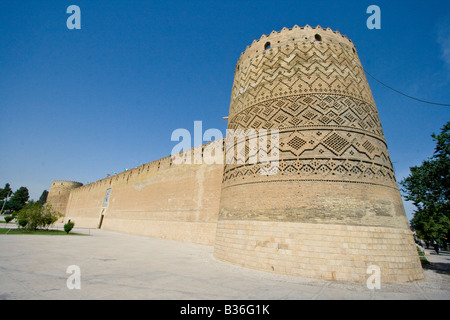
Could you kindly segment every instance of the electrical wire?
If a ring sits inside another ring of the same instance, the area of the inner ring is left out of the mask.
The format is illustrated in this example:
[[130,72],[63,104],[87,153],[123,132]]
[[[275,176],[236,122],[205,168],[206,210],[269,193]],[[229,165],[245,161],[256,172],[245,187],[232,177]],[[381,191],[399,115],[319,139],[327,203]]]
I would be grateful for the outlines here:
[[[376,78],[370,73],[363,68],[361,64],[357,62],[361,67],[363,71],[373,79],[387,88],[395,92],[404,96],[422,103],[443,106],[450,106],[450,104],[433,102],[417,98],[404,93],[389,86]],[[345,49],[341,43],[339,43],[344,50],[343,50],[346,55],[347,53]],[[350,57],[355,63],[356,61],[353,57]]]
[[450,106],[450,104],[438,103],[420,99],[406,94],[387,85],[381,81],[376,78],[366,70],[363,67],[363,71],[373,79],[387,88],[393,91],[411,99],[424,103],[435,105],[444,106]]

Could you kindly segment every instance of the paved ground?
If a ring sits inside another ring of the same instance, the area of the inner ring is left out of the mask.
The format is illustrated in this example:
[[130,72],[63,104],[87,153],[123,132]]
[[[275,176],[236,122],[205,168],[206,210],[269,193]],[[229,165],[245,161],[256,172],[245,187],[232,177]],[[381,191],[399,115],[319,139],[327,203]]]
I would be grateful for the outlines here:
[[[181,242],[123,234],[101,230],[91,230],[91,236],[50,236],[0,235],[0,299],[162,299],[166,300],[177,299],[224,300],[247,299],[414,299],[420,300],[433,299],[450,299],[450,256],[448,252],[438,256],[430,252],[429,259],[433,263],[432,268],[425,270],[426,280],[399,285],[382,285],[380,290],[369,290],[365,284],[341,283],[278,275],[238,267],[213,259],[213,247]],[[81,273],[81,289],[68,290],[66,282],[71,275],[65,272],[70,265],[79,266]]]
[[446,251],[442,251],[438,254],[432,249],[425,249],[426,253],[427,253],[426,257],[429,262],[431,262],[431,265],[426,267],[426,269],[432,270],[440,274],[449,275],[450,275],[450,252]]

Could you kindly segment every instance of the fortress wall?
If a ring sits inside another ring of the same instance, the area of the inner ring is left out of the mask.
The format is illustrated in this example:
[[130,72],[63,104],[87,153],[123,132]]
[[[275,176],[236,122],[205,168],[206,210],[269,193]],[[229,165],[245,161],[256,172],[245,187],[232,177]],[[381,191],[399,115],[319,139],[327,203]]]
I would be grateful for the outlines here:
[[70,220],[74,222],[77,227],[82,227],[95,228],[98,226],[102,203],[106,192],[107,186],[102,187],[94,184],[90,184],[76,189],[71,192],[68,202],[64,221]]
[[[66,214],[65,220],[71,219],[78,226],[98,228],[103,213],[101,229],[148,236],[213,245],[215,236],[220,199],[223,165],[219,164],[210,165],[198,164],[174,164],[171,158],[167,157],[138,167],[119,174],[73,190],[70,197]],[[104,208],[103,204],[107,189],[111,189],[108,203]]]

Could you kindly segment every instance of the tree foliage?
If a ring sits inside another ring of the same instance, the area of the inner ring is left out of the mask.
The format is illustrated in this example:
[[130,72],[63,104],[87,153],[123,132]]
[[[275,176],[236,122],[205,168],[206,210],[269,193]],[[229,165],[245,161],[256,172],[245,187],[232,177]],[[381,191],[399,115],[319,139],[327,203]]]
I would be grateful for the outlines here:
[[65,224],[64,225],[64,229],[67,234],[72,230],[75,224],[76,223],[72,222],[70,220]]
[[14,216],[10,215],[12,216],[6,216],[4,219],[4,220],[6,223],[7,224],[13,220],[14,218]]
[[43,205],[46,203],[48,195],[49,192],[46,190],[44,190],[41,195],[38,201],[40,203]]
[[37,230],[38,228],[42,228],[46,229],[58,220],[61,216],[61,214],[53,209],[50,205],[43,205],[38,202],[30,202],[25,205],[17,214],[17,220],[19,225],[28,230]]
[[6,205],[6,209],[8,209],[14,211],[20,211],[25,205],[29,198],[29,193],[27,188],[25,187],[20,187],[12,196],[9,200]]
[[6,206],[6,202],[9,196],[11,196],[12,192],[12,190],[9,183],[6,183],[4,188],[0,188],[0,210],[4,209]]
[[0,200],[4,200],[12,194],[12,190],[9,183],[6,183],[4,188],[0,189]]
[[435,150],[433,156],[427,160],[423,161],[421,165],[410,168],[410,175],[400,182],[406,200],[412,201],[417,209],[414,213],[411,223],[412,229],[416,231],[418,236],[425,240],[434,240],[442,242],[448,241],[450,233],[450,131],[450,121],[443,126],[439,135],[433,134],[431,135],[436,144]]

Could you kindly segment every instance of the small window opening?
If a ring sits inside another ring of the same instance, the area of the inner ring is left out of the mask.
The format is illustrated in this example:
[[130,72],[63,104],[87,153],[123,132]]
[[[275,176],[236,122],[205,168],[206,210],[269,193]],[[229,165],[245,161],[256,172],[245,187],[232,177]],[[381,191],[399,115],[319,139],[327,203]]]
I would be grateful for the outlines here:
[[265,50],[270,49],[271,45],[270,42],[266,42],[266,45],[265,43],[264,48]]
[[315,41],[322,41],[322,39],[320,35],[318,34],[316,34],[315,37]]

